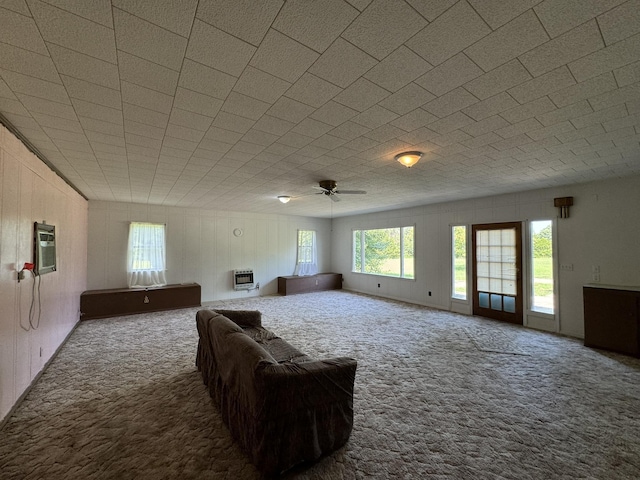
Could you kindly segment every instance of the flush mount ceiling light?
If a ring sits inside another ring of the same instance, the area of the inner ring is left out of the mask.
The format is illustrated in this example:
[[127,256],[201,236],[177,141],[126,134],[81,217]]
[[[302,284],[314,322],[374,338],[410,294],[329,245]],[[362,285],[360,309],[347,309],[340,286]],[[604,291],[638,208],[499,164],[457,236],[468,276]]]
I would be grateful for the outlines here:
[[277,196],[278,200],[282,203],[285,204],[289,202],[291,198],[290,196]]
[[408,152],[404,152],[399,154],[395,156],[395,159],[403,165],[409,168],[416,164],[420,159],[423,153],[418,151],[410,151]]

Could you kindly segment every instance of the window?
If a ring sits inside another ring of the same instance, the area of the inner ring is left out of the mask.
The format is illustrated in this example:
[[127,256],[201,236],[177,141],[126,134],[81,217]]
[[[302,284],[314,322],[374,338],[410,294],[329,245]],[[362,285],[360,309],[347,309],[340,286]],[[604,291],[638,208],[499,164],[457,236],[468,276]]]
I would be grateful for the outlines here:
[[316,238],[316,232],[312,230],[298,230],[297,249],[297,261],[294,275],[313,275],[318,273]]
[[466,226],[452,226],[452,298],[467,300],[467,231]]
[[414,279],[414,226],[405,226],[407,227],[367,230],[355,230],[353,234],[353,272],[381,275]]
[[532,221],[530,225],[531,278],[531,310],[550,314],[554,314],[554,287],[553,264],[553,246],[552,221],[548,220],[542,221]]
[[165,226],[160,224],[133,222],[130,225],[129,235],[127,269],[129,287],[145,287],[166,285],[165,273],[166,269],[165,262]]

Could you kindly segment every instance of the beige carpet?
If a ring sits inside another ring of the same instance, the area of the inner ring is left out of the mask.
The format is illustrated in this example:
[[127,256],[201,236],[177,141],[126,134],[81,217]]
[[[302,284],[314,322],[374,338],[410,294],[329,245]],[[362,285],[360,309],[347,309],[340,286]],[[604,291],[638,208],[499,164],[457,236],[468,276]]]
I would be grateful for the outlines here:
[[[347,446],[305,470],[291,473],[290,478],[319,479],[399,478],[412,479],[552,479],[561,478],[640,479],[640,360],[585,348],[579,341],[487,320],[448,313],[412,305],[339,291],[284,297],[266,297],[217,303],[220,308],[257,309],[263,312],[263,324],[313,357],[348,355],[359,360],[354,396],[355,426]],[[194,365],[196,347],[195,308],[161,313],[82,322],[63,349],[0,432],[0,479],[254,479],[260,476],[229,437]]]

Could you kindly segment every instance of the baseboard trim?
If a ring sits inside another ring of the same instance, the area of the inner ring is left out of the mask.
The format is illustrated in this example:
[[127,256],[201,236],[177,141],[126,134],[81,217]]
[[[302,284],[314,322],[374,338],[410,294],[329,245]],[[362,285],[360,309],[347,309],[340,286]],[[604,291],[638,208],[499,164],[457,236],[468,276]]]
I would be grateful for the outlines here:
[[63,346],[65,345],[80,323],[80,321],[78,320],[54,352],[48,361],[44,364],[43,368],[39,371],[24,391],[18,398],[15,403],[8,412],[5,417],[0,420],[0,431],[2,431],[5,426],[31,390],[59,353]]
[[372,292],[366,291],[343,287],[342,289],[350,292],[363,294],[385,299],[397,301],[418,305],[443,311],[452,311],[441,305],[436,305],[422,302],[411,299],[404,298],[377,294]]

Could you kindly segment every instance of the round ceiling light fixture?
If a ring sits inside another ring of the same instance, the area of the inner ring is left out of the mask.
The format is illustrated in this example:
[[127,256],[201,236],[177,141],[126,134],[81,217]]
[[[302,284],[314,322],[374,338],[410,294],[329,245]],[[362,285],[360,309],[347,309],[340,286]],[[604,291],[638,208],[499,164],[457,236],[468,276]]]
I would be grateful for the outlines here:
[[416,164],[420,159],[423,153],[418,151],[411,151],[405,152],[399,154],[394,157],[400,163],[408,168],[409,168]]
[[282,203],[285,204],[289,202],[291,198],[290,196],[277,196],[278,200]]

